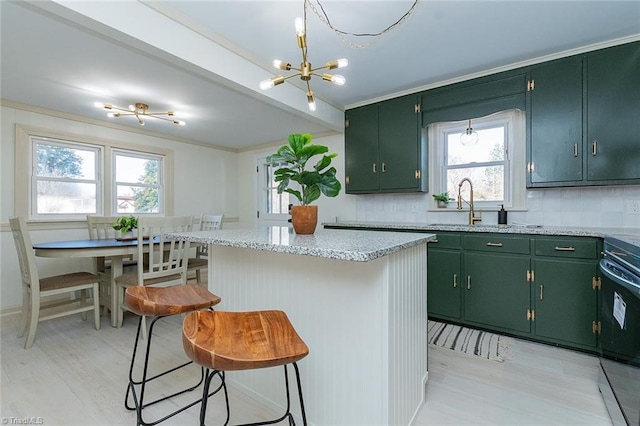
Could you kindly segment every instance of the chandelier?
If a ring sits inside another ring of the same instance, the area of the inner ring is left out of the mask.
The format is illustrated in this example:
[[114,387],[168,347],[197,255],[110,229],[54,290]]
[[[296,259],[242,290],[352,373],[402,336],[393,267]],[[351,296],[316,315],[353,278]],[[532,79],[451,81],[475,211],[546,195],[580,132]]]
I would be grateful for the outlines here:
[[316,105],[314,95],[309,83],[313,75],[322,78],[322,80],[341,86],[345,84],[346,80],[342,75],[326,73],[317,73],[316,71],[325,69],[330,70],[344,67],[348,65],[348,59],[340,59],[327,62],[324,66],[313,68],[307,57],[307,45],[306,41],[307,21],[307,0],[304,0],[304,18],[296,18],[295,25],[298,46],[301,50],[302,54],[302,62],[299,69],[286,62],[277,59],[273,61],[273,66],[278,69],[286,71],[295,70],[297,73],[286,76],[280,75],[264,80],[260,84],[260,89],[266,90],[283,83],[287,80],[293,77],[300,76],[301,80],[305,81],[307,89],[306,93],[309,110],[316,111]]
[[[96,102],[95,107],[102,108],[116,112],[110,112],[106,115],[111,118],[117,118],[123,116],[135,116],[140,126],[144,126],[145,122],[143,118],[149,117],[171,122],[171,123],[182,126],[186,125],[185,121],[174,119],[175,111],[159,112],[148,112],[149,106],[143,103],[136,103],[131,105],[127,108],[118,107],[110,104]],[[168,116],[168,118],[163,116]]]

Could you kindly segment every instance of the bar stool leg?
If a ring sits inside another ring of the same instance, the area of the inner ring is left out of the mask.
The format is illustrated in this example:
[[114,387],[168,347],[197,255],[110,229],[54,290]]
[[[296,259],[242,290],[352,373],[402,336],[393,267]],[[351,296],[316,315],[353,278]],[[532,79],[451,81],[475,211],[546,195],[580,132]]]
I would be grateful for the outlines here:
[[[141,380],[134,380],[134,366],[142,329],[144,323],[143,316],[140,316],[129,371],[129,384],[128,384],[124,402],[125,408],[131,411],[137,411],[137,426],[150,426],[155,425],[199,403],[199,399],[188,405],[170,413],[162,418],[152,422],[146,422],[141,415],[144,408],[184,393],[192,391],[197,388],[203,383],[205,376],[205,368],[201,367],[201,373],[199,381],[196,384],[185,389],[145,404],[144,399],[146,384],[151,381],[166,375],[193,363],[193,361],[186,362],[156,375],[152,377],[148,378],[148,370],[152,339],[153,329],[157,321],[166,316],[155,317],[151,322],[148,333]],[[133,406],[129,404],[129,398],[130,394],[133,400]],[[136,386],[140,386],[139,399],[136,390]]]
[[[205,422],[208,397],[216,393],[220,388],[209,394],[209,390],[211,379],[218,374],[222,382],[221,386],[224,390],[227,415],[224,425],[227,426],[230,419],[230,408],[224,373],[224,371],[212,370],[210,374],[208,369],[204,385],[202,402],[200,414],[200,426],[206,426]],[[269,425],[279,423],[288,417],[289,425],[296,425],[293,415],[290,410],[290,396],[288,374],[288,364],[283,366],[284,370],[285,385],[287,402],[286,411],[282,416],[276,419],[268,421],[242,424],[236,426],[250,426]],[[303,426],[307,426],[306,411],[305,411],[302,388],[299,371],[297,363],[292,363],[295,372],[299,399],[303,423]]]

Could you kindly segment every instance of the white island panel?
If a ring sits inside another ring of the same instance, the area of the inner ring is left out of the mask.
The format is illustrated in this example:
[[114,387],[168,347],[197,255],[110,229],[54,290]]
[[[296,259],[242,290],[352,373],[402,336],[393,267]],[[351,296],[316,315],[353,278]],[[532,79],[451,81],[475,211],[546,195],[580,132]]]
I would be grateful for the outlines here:
[[[210,244],[209,289],[223,299],[216,309],[234,311],[269,309],[280,309],[286,312],[300,335],[310,348],[310,355],[299,362],[308,421],[316,425],[372,425],[409,424],[424,400],[424,386],[427,379],[426,307],[426,240],[370,261],[351,261],[271,251],[260,248],[244,248]],[[227,377],[231,385],[272,406],[284,407],[285,401],[281,367],[263,370],[229,373]],[[300,414],[297,398],[293,397],[295,413]]]

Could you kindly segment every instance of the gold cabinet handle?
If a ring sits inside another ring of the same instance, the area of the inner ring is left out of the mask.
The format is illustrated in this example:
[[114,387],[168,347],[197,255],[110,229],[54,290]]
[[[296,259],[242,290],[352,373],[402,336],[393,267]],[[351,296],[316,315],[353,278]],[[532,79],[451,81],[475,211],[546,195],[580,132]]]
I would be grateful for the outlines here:
[[564,247],[556,246],[554,249],[554,250],[559,251],[568,251],[572,252],[576,250],[575,249],[574,247]]
[[539,296],[540,300],[543,300],[543,286],[541,283],[540,288],[540,292]]
[[493,247],[501,247],[504,245],[501,243],[497,243],[490,242],[486,243],[486,246]]
[[627,253],[624,253],[615,251],[611,250],[613,251],[610,251],[610,255],[611,254],[622,257],[626,257],[627,255]]
[[457,288],[457,274],[454,274],[453,277],[453,288]]
[[574,157],[578,157],[578,144],[576,143],[574,143],[573,149],[573,153]]
[[592,155],[595,156],[597,155],[597,147],[598,141],[596,140],[595,139],[592,143]]
[[471,278],[470,276],[467,276],[467,289],[470,290],[470,286]]
[[386,163],[382,162],[384,163],[381,163],[382,169],[382,173],[385,173],[386,171]]
[[372,169],[373,173],[377,173],[377,170],[376,163],[373,163],[372,165]]

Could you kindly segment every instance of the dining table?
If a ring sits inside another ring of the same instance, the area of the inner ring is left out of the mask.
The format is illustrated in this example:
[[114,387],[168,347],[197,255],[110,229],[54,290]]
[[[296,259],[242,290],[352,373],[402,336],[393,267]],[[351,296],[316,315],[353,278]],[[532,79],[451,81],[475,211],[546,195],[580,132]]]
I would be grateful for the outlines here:
[[[111,312],[110,317],[112,327],[117,327],[117,307],[118,303],[115,279],[123,273],[123,259],[130,257],[137,253],[137,249],[138,240],[104,239],[86,239],[82,240],[57,241],[36,243],[33,246],[36,256],[51,258],[104,258],[111,261],[110,288],[110,302],[105,301],[108,305]],[[148,245],[148,239],[144,244]]]

